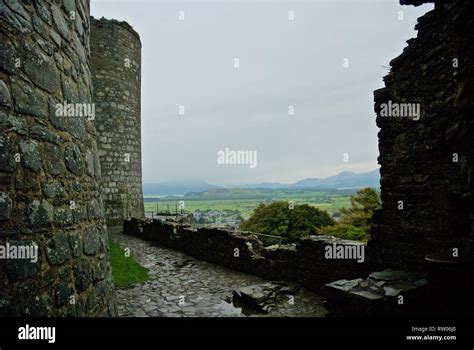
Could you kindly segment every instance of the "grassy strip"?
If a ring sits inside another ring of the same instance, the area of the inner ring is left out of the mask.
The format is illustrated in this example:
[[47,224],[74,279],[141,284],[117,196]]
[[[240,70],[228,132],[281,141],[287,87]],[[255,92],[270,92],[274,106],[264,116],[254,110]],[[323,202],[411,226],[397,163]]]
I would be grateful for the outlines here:
[[117,287],[125,287],[137,283],[143,283],[151,278],[148,276],[149,270],[138,263],[131,257],[127,257],[124,250],[117,244],[110,240],[109,242],[112,272],[113,281]]

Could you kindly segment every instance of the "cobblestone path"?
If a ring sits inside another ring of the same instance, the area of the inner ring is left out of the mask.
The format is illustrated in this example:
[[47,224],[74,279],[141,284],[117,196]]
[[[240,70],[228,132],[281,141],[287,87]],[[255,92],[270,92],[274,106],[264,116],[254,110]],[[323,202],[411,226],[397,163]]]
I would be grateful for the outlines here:
[[109,237],[123,248],[129,248],[132,255],[136,261],[150,270],[151,279],[143,284],[135,285],[128,288],[121,288],[117,290],[117,300],[119,315],[123,317],[213,317],[272,316],[276,317],[287,316],[304,316],[323,317],[326,312],[322,304],[324,299],[316,295],[300,288],[295,292],[291,303],[289,299],[277,304],[275,309],[266,314],[257,313],[234,306],[231,299],[233,289],[266,282],[264,279],[225,268],[190,257],[180,252],[156,245],[146,241],[119,233],[112,233]]

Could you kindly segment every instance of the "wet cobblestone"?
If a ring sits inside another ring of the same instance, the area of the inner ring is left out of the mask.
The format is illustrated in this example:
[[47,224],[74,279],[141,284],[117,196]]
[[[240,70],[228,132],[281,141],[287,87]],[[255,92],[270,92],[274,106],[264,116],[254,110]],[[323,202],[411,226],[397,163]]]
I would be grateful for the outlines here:
[[116,232],[110,234],[110,238],[124,248],[128,248],[136,261],[150,270],[150,280],[144,283],[126,288],[118,288],[116,293],[119,316],[124,317],[242,317],[249,316],[278,317],[287,316],[322,317],[326,314],[321,297],[303,289],[298,289],[291,298],[284,298],[267,314],[260,313],[234,306],[232,302],[232,291],[241,287],[268,282],[261,278],[225,268],[190,257],[180,252],[156,245],[143,240]]

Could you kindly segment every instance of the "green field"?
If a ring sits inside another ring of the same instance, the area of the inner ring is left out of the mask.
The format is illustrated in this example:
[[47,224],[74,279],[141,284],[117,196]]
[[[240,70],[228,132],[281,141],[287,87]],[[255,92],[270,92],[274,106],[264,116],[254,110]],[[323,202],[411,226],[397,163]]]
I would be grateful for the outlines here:
[[[247,193],[231,191],[224,193],[209,193],[212,191],[207,191],[198,195],[194,194],[180,198],[169,198],[159,199],[147,198],[145,202],[145,212],[166,211],[168,204],[170,211],[175,211],[176,207],[180,201],[184,202],[185,212],[193,212],[198,209],[201,210],[239,210],[244,218],[249,216],[258,204],[264,202],[269,202],[275,200],[283,200],[292,201],[296,204],[310,204],[322,210],[325,210],[332,214],[338,212],[344,207],[350,207],[350,195],[347,193],[339,194],[309,191],[272,191],[269,193],[263,193],[252,190]],[[243,197],[252,197],[250,198],[241,198]]]

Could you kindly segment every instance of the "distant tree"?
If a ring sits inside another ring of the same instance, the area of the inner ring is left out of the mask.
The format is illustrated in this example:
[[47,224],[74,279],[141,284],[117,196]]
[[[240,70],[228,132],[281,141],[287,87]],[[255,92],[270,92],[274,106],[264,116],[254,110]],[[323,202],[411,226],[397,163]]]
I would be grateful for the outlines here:
[[370,230],[372,223],[373,212],[381,207],[381,201],[379,193],[374,188],[365,188],[358,191],[355,195],[351,197],[351,208],[348,209],[344,208],[341,209],[341,218],[337,225],[329,227],[324,227],[317,230],[319,234],[333,235],[345,239],[367,241],[370,237]]
[[[286,201],[277,201],[270,203],[262,203],[258,205],[249,219],[241,223],[240,228],[245,231],[249,231],[271,235],[282,237],[282,243],[292,243],[297,241],[302,238],[316,233],[316,229],[323,226],[332,225],[335,223],[328,213],[306,204],[290,206],[290,203]],[[275,239],[262,237],[261,238],[265,245],[277,243]]]
[[341,222],[351,224],[357,227],[363,228],[367,233],[370,228],[372,221],[372,217],[375,210],[381,208],[381,201],[379,193],[374,188],[365,188],[357,191],[356,195],[351,197],[351,208],[347,209],[343,208],[341,211],[342,215]]

